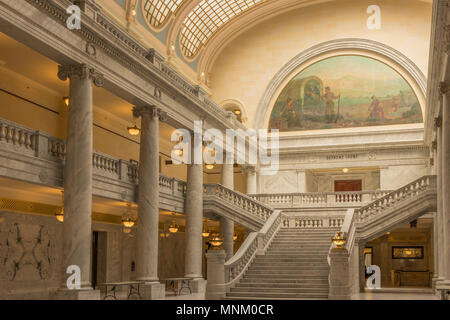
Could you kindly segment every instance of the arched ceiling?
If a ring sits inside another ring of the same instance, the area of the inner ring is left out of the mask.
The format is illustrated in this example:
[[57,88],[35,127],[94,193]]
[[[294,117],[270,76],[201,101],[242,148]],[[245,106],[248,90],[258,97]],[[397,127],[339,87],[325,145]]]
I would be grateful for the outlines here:
[[[157,31],[161,31],[170,22],[166,44],[168,53],[174,52],[176,45],[187,63],[198,59],[197,70],[198,75],[208,73],[217,57],[225,46],[240,34],[265,20],[290,10],[339,0],[141,0],[143,11],[148,23]],[[431,3],[433,0],[413,0]]]

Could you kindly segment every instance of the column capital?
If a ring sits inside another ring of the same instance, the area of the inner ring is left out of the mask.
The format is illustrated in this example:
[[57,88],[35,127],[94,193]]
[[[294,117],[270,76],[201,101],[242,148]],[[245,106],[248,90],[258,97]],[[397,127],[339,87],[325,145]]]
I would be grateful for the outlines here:
[[243,172],[248,174],[249,173],[256,173],[256,166],[254,165],[245,164],[241,166],[243,167],[242,168]]
[[145,105],[147,106],[135,106],[133,109],[133,114],[136,118],[141,117],[144,113],[148,113],[149,114],[153,117],[158,117],[160,121],[164,121],[163,122],[167,120],[167,113],[163,111],[155,106]]
[[444,95],[448,93],[450,90],[450,83],[448,82],[443,81],[439,83],[439,91],[440,95]]
[[442,125],[442,118],[440,117],[436,117],[434,120],[434,124],[436,128],[440,128]]
[[438,142],[436,138],[435,140],[433,140],[431,145],[433,150],[437,150],[438,144]]
[[90,78],[97,87],[103,87],[104,83],[104,76],[93,68],[89,68],[86,64],[75,64],[73,65],[62,65],[58,66],[58,78],[63,81],[65,81],[69,78],[76,76],[80,78]]

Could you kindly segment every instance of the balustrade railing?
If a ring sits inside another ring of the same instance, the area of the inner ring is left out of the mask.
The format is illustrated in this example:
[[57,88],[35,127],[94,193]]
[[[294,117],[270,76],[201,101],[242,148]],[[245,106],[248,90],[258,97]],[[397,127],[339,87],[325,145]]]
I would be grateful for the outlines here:
[[270,243],[282,224],[282,215],[281,211],[275,211],[265,223],[260,232],[254,232],[250,233],[234,256],[225,263],[225,286],[228,288],[232,287],[241,278],[248,268],[257,254],[264,254],[265,250],[269,247]]
[[239,208],[264,221],[265,221],[273,214],[273,209],[258,201],[246,195],[236,191],[227,188],[221,185],[217,184],[204,184],[204,196],[214,196],[221,200],[225,201],[229,204],[233,205]]
[[0,142],[2,142],[13,146],[17,146],[17,148],[21,148],[26,149],[33,151],[36,149],[35,136],[35,131],[29,129],[25,127],[15,123],[2,119],[0,119]]
[[377,217],[381,215],[385,209],[396,204],[397,202],[402,201],[416,197],[421,193],[431,188],[435,188],[436,184],[436,176],[426,176],[422,177],[399,189],[389,193],[374,201],[367,205],[362,207],[355,210],[356,222],[363,222]]
[[391,191],[381,191],[377,190],[375,191],[345,192],[327,192],[321,193],[317,192],[305,193],[279,194],[267,194],[251,195],[251,197],[261,202],[276,208],[297,208],[320,207],[345,207],[352,206],[357,207],[368,203],[384,196]]

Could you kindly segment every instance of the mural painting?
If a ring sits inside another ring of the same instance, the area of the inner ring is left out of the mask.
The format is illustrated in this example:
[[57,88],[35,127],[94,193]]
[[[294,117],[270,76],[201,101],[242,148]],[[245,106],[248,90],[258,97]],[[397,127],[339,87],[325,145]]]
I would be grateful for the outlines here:
[[284,131],[312,130],[398,124],[419,123],[423,121],[421,109],[418,100],[409,84],[395,71],[383,63],[368,57],[348,55],[329,58],[318,62],[310,66],[301,72],[290,81],[282,91],[275,104],[270,119],[269,128]]

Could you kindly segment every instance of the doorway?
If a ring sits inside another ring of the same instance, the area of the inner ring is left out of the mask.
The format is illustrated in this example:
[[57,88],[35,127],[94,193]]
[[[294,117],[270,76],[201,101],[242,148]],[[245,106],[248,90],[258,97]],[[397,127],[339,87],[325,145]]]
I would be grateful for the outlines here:
[[95,289],[97,285],[106,282],[106,268],[107,246],[107,232],[94,231],[92,238],[92,246],[91,283],[92,287]]
[[334,186],[335,192],[341,192],[358,191],[362,191],[362,180],[336,180]]

